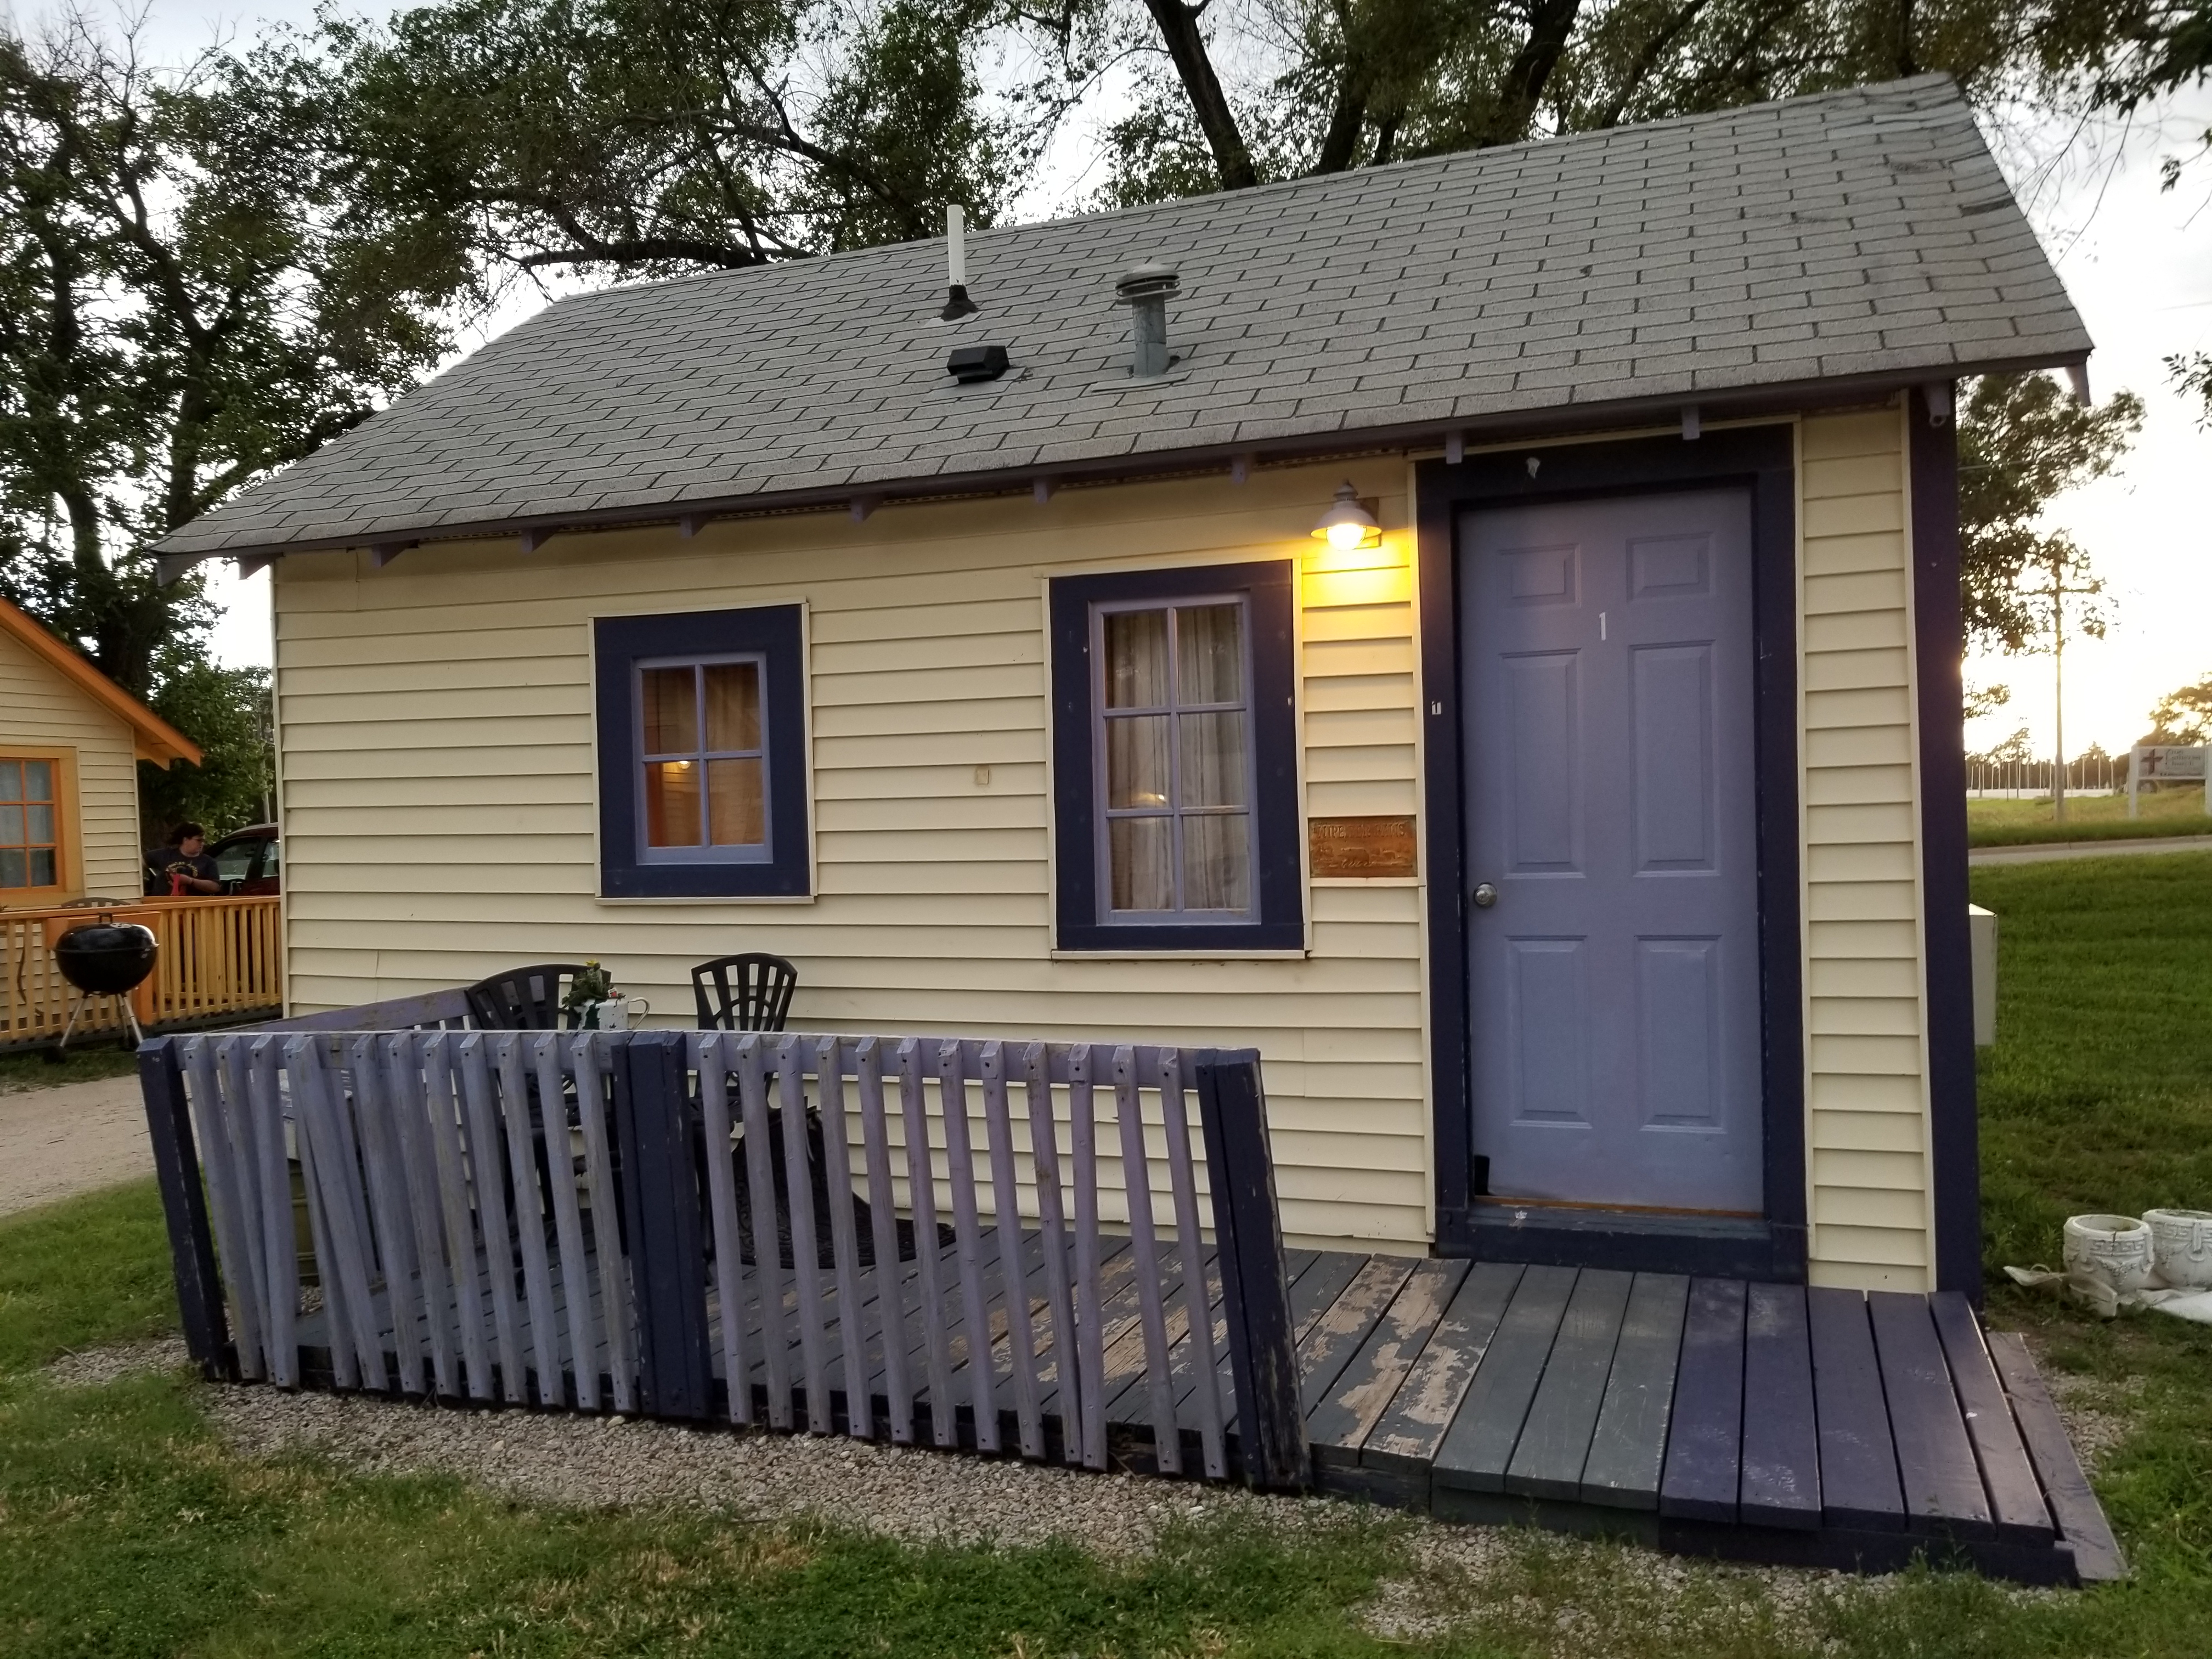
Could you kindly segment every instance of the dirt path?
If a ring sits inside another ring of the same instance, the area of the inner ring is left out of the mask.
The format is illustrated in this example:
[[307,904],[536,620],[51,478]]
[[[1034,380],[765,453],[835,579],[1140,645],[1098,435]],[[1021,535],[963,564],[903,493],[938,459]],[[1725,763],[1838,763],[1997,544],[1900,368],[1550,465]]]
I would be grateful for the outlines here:
[[136,1078],[125,1077],[0,1094],[0,1215],[152,1174],[153,1168],[143,1107]]

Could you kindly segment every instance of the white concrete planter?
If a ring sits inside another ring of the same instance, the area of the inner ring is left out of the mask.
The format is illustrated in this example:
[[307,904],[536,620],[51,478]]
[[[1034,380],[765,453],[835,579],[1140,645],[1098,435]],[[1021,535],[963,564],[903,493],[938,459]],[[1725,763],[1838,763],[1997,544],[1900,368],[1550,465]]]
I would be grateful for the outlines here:
[[2183,1209],[2152,1209],[2142,1218],[2150,1233],[2156,1271],[2168,1285],[2181,1289],[2212,1288],[2212,1212]]
[[2142,1289],[2149,1283],[2154,1272],[2151,1230],[2143,1221],[2128,1216],[2094,1214],[2069,1218],[2064,1224],[2063,1259],[2069,1275],[2080,1274],[2099,1280],[2122,1295]]

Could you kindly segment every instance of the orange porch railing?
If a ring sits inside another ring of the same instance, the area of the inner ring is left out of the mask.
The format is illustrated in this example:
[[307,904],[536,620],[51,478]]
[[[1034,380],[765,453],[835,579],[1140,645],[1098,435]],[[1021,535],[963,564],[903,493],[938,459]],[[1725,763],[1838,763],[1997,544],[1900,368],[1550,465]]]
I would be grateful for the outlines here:
[[[142,1027],[150,1030],[219,1023],[282,1010],[282,961],[278,897],[258,896],[143,900],[110,908],[30,908],[0,910],[0,1049],[33,1046],[58,1039],[67,1025],[75,993],[53,959],[53,946],[68,930],[105,917],[152,928],[160,945],[155,969],[130,998]],[[76,1030],[112,1035],[126,1027],[113,998],[88,999]]]

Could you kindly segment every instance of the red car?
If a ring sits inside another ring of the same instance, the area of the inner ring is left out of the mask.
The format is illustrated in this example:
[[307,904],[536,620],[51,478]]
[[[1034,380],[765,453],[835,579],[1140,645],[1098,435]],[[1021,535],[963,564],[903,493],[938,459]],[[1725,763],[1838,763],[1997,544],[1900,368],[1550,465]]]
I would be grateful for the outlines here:
[[275,895],[281,891],[281,860],[278,827],[271,823],[241,829],[208,847],[207,852],[216,862],[219,878],[225,894],[250,896]]

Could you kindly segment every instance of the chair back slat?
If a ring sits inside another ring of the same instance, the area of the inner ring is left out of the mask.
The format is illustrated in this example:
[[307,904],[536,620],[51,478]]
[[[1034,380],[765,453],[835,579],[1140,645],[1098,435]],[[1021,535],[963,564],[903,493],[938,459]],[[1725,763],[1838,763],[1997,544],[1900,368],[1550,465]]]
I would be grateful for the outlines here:
[[563,1005],[569,984],[586,969],[585,964],[548,963],[504,970],[464,989],[471,1018],[478,1029],[495,1030],[544,1030],[559,1029],[563,1024]]
[[782,1033],[799,977],[794,965],[786,958],[764,953],[742,953],[698,964],[691,971],[699,1029],[745,1032]]

